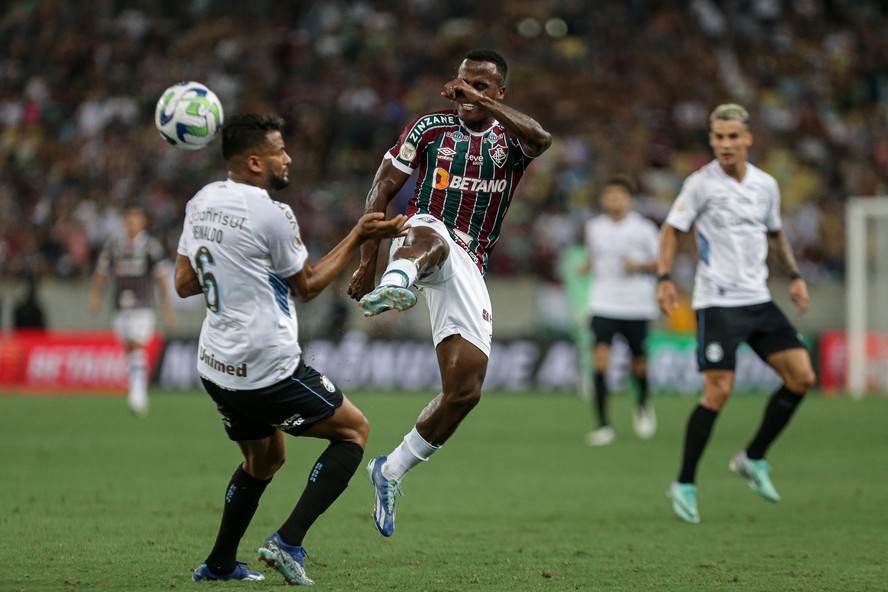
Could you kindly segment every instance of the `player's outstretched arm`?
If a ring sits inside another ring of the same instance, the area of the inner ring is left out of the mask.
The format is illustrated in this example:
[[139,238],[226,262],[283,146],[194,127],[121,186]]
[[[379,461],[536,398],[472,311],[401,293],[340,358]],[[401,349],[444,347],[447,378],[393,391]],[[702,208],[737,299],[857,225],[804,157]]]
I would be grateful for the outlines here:
[[441,95],[450,100],[456,100],[461,97],[486,110],[507,129],[519,139],[526,155],[533,157],[539,156],[551,146],[552,136],[533,118],[507,105],[500,101],[478,91],[461,78],[457,78],[447,83]]
[[[407,174],[395,168],[388,159],[384,159],[376,172],[373,183],[366,199],[365,213],[379,212],[384,213],[391,201],[409,178]],[[364,242],[360,248],[360,261],[358,269],[354,272],[350,281],[347,292],[351,298],[358,300],[375,287],[375,279],[379,248],[379,239],[372,239]]]
[[681,231],[665,222],[661,227],[660,237],[659,255],[657,269],[658,282],[657,293],[657,302],[662,312],[668,317],[678,305],[678,294],[675,285],[670,276],[672,266],[678,247],[678,241]]
[[392,238],[405,235],[407,216],[399,215],[385,221],[383,212],[372,212],[363,215],[348,235],[326,255],[316,263],[312,264],[307,260],[300,272],[286,279],[297,298],[304,302],[313,299],[327,287],[346,265],[362,243],[366,241],[376,241],[386,238]]
[[179,253],[177,256],[174,282],[177,295],[181,298],[185,298],[202,293],[202,289],[197,275],[191,264],[190,260]]

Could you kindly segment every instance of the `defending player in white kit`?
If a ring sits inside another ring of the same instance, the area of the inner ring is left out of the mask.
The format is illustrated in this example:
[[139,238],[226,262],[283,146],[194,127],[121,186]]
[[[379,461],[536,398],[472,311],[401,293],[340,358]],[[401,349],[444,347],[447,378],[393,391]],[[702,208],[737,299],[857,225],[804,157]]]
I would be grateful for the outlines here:
[[655,273],[657,266],[658,229],[655,224],[632,209],[635,185],[628,177],[617,175],[606,181],[599,199],[603,213],[587,221],[584,227],[584,240],[590,265],[595,275],[589,294],[589,306],[594,344],[592,352],[594,372],[594,406],[598,427],[587,434],[586,441],[589,446],[603,446],[613,442],[617,435],[608,418],[608,389],[605,378],[611,362],[611,347],[615,336],[619,334],[626,340],[631,354],[630,373],[637,386],[637,399],[633,411],[633,426],[638,438],[650,439],[656,431],[656,416],[648,398],[646,342],[649,322],[657,317]]
[[716,159],[688,177],[661,230],[658,297],[660,308],[668,315],[677,304],[677,292],[669,274],[680,234],[694,228],[699,252],[692,302],[697,317],[698,363],[704,382],[703,396],[688,420],[681,471],[668,490],[676,516],[688,522],[698,524],[696,470],[718,414],[732,393],[737,346],[744,341],[781,376],[783,383],[771,396],[758,431],[745,449],[733,457],[728,466],[746,479],[754,492],[773,503],[781,499],[769,477],[770,467],[764,459],[765,452],[785,427],[815,379],[810,356],[793,325],[773,302],[767,285],[769,240],[791,277],[790,296],[800,315],[808,308],[808,294],[780,220],[780,191],[774,178],[746,161],[752,141],[746,109],[733,103],[718,106],[710,116],[709,140]]

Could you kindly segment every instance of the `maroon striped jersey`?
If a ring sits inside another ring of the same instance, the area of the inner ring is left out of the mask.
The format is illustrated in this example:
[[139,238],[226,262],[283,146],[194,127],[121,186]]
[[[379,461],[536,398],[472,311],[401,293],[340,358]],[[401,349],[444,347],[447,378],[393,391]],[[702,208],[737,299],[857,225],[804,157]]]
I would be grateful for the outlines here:
[[164,267],[168,262],[163,248],[160,242],[143,231],[131,240],[122,234],[113,236],[106,242],[97,260],[97,271],[114,281],[114,309],[154,308],[156,278],[164,272]]
[[408,174],[418,171],[416,187],[405,213],[409,216],[418,213],[432,216],[444,222],[454,240],[468,252],[478,266],[482,274],[486,273],[488,258],[500,235],[501,227],[518,183],[533,158],[525,154],[517,137],[496,121],[485,131],[475,132],[468,129],[459,119],[453,109],[425,114],[419,117],[406,128],[386,156],[398,170]]

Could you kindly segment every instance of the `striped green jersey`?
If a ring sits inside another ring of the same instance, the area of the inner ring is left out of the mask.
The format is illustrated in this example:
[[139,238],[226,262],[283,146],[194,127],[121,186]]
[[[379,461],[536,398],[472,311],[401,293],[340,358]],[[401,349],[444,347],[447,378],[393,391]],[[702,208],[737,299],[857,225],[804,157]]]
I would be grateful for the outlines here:
[[406,215],[428,214],[444,222],[454,240],[468,252],[478,266],[483,275],[486,271],[488,258],[498,240],[503,222],[518,183],[533,158],[525,154],[518,139],[496,120],[486,131],[475,132],[468,129],[457,116],[453,109],[421,115],[409,125],[386,155],[397,169],[408,174],[418,171],[415,191],[407,206]]

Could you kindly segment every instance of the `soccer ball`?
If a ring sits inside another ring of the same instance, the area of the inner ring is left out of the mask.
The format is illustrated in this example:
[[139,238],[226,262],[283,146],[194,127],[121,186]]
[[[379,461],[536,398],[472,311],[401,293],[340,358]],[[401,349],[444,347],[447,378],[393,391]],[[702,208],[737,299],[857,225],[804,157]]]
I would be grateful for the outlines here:
[[221,130],[224,118],[222,105],[218,98],[210,89],[198,82],[188,81],[178,83],[166,89],[158,101],[155,111],[155,125],[161,136],[170,144],[178,148],[191,151],[203,148],[210,143]]

